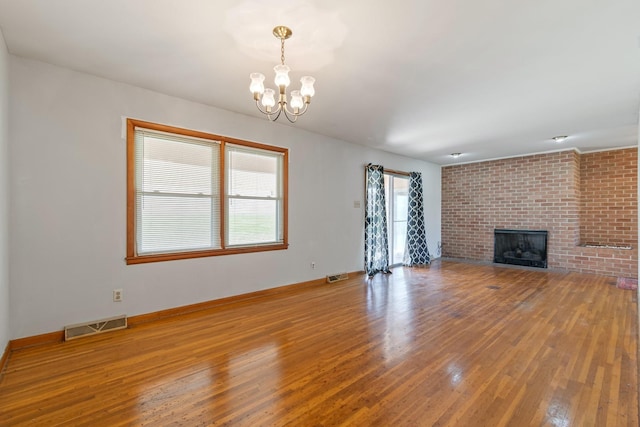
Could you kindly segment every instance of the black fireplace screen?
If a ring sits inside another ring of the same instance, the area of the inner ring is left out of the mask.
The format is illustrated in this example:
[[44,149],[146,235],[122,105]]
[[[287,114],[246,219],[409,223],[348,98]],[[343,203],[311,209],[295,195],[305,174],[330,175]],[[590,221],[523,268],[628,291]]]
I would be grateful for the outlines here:
[[494,229],[494,263],[512,264],[536,267],[547,268],[547,231],[533,230],[516,230]]

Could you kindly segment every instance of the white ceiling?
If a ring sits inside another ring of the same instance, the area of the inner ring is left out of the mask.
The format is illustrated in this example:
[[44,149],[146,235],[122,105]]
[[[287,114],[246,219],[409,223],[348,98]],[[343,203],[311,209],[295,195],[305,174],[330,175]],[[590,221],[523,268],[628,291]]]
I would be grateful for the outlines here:
[[[637,145],[640,104],[640,1],[636,0],[354,0],[263,1],[211,0],[0,0],[0,26],[11,54],[39,60],[260,118],[248,89],[248,74],[257,70],[267,76],[268,86],[272,86],[272,67],[279,62],[280,45],[270,32],[275,25],[289,25],[295,34],[286,42],[286,63],[292,67],[292,82],[304,74],[316,76],[316,93],[308,113],[292,126],[344,140],[441,164],[473,161],[578,147],[582,151]],[[560,134],[570,137],[560,145],[549,138]],[[448,155],[453,152],[464,153],[458,160]]]

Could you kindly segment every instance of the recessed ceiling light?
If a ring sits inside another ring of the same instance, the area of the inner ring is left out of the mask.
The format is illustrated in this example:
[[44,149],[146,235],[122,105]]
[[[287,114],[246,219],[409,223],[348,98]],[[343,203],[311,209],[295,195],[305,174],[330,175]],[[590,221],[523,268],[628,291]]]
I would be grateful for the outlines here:
[[451,153],[450,155],[454,158],[456,158],[460,157],[462,153]]
[[565,136],[556,136],[552,138],[556,143],[560,143],[567,139],[569,137]]

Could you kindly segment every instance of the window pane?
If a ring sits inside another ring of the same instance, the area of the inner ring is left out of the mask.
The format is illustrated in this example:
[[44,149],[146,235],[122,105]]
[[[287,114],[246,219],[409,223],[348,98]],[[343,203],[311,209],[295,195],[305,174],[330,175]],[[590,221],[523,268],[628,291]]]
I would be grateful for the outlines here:
[[280,201],[276,200],[263,200],[241,199],[229,198],[228,221],[228,235],[229,245],[245,245],[263,243],[271,243],[280,241],[278,226],[280,216],[278,213]]
[[212,184],[212,168],[213,152],[218,150],[217,146],[208,145],[163,139],[145,134],[143,152],[144,159],[141,189],[146,192],[151,192],[155,191],[169,193],[202,194],[210,195],[214,190]]
[[278,184],[278,157],[271,155],[267,155],[260,153],[252,153],[230,149],[229,154],[229,195],[234,196],[265,197],[279,197]]
[[402,263],[405,251],[406,239],[407,225],[407,221],[397,221],[393,223],[393,250],[392,263],[395,264]]
[[400,220],[405,222],[407,220],[408,210],[408,196],[409,180],[405,178],[394,177],[393,182],[394,211],[394,220],[396,221]]
[[212,208],[213,199],[206,197],[177,197],[154,195],[139,196],[138,227],[139,234],[138,245],[138,252],[142,254],[147,253],[157,253],[171,251],[182,251],[220,248],[219,235],[212,234],[213,229],[217,231],[219,227],[212,227],[212,221],[217,223],[217,219],[212,218],[212,212],[217,210]]

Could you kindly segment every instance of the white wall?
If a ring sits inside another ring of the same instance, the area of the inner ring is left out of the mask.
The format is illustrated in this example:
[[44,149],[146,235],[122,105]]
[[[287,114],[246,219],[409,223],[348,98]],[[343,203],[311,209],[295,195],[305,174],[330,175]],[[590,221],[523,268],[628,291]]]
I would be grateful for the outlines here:
[[2,355],[10,338],[9,311],[9,198],[9,161],[8,144],[9,78],[9,56],[2,32],[0,30],[0,356]]
[[[425,182],[429,245],[433,253],[440,238],[440,166],[370,149],[255,118],[241,115],[38,62],[11,56],[10,134],[12,171],[11,308],[13,338],[60,330],[64,325],[122,314],[135,315],[318,278],[330,273],[363,270],[363,210],[352,207],[355,200],[364,201],[364,165],[372,161],[393,169],[422,172]],[[290,148],[289,236],[290,246],[288,250],[125,266],[126,211],[126,148],[122,125],[124,116]],[[123,288],[124,302],[112,303],[113,288]],[[316,270],[309,268],[312,261],[316,262]]]

